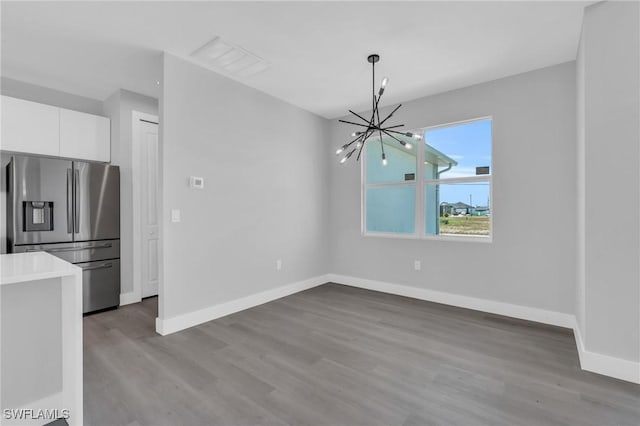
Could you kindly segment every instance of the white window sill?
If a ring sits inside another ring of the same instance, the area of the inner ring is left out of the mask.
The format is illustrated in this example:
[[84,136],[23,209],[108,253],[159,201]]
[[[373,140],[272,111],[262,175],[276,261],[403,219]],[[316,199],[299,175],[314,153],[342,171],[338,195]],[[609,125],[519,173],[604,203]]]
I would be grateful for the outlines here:
[[439,241],[458,242],[488,243],[494,242],[492,236],[483,236],[461,235],[458,236],[454,235],[430,235],[420,236],[413,234],[380,233],[372,232],[363,232],[362,234],[364,237],[400,239],[423,240]]

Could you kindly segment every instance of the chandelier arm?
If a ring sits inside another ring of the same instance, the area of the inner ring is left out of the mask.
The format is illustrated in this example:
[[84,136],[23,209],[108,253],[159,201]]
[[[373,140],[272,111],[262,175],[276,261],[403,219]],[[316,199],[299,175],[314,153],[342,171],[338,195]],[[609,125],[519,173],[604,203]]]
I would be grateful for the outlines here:
[[388,130],[388,128],[382,130],[387,130],[389,132],[399,134],[404,136],[408,136],[406,134],[406,132],[400,132],[392,130]]
[[364,147],[364,143],[360,148],[360,149],[357,156],[356,161],[360,161],[359,160],[361,156],[362,151]]
[[400,125],[389,126],[389,127],[382,128],[380,129],[385,130],[401,127],[405,125],[403,124],[398,124]]
[[389,133],[388,131],[382,129],[381,131],[385,133],[385,134],[399,142],[400,144],[404,146],[407,143],[403,141],[402,141]]
[[381,98],[382,96],[382,94],[378,94],[377,99],[375,95],[375,90],[374,93],[374,99],[375,97],[376,99],[375,105],[375,110],[378,110],[378,106]]
[[340,119],[340,120],[337,121],[348,124],[355,125],[363,127],[370,127],[369,125],[359,124],[361,123],[356,123]]
[[[376,128],[379,130],[381,130],[381,124],[380,119],[379,110],[377,107],[377,101],[376,103],[376,107],[374,111],[375,114],[378,122]],[[379,96],[378,99],[379,101]],[[381,137],[381,132],[380,135]]]
[[358,153],[357,160],[355,161],[359,161],[361,154],[366,142],[366,140],[373,132],[372,128],[371,130],[370,128],[364,135],[363,142]]
[[379,125],[381,125],[385,123],[388,119],[392,117],[395,112],[403,105],[401,104],[399,104],[386,118],[379,123]]
[[373,96],[375,102],[373,106],[371,122],[375,124],[375,118],[377,117],[378,121],[378,125],[374,127],[380,128],[381,125],[379,115],[379,109],[378,107],[381,96],[376,97],[375,92],[375,90]]
[[340,149],[339,152],[343,151],[349,148],[352,144],[357,142],[360,138],[361,139],[364,133],[360,135],[359,135],[354,139],[348,143],[344,144]]
[[373,109],[372,112],[371,119],[370,117],[369,124],[371,128],[375,127],[374,122],[375,124],[375,109]]
[[370,120],[366,120],[365,118],[351,110],[348,111],[362,120],[367,123],[370,123]]
[[384,150],[384,146],[382,138],[382,131],[379,129],[378,128],[380,142],[382,154],[383,164],[386,157]]
[[345,149],[347,148],[358,141],[360,139],[363,137],[364,133],[358,136],[350,142],[349,143],[345,145]]
[[[379,111],[377,107],[377,102],[376,104],[375,113],[378,121],[377,128],[379,135],[380,142],[382,155],[383,165],[385,165],[386,159],[386,154],[385,154],[381,127]],[[378,101],[379,99],[381,97],[378,97]],[[375,93],[374,96],[375,98]]]

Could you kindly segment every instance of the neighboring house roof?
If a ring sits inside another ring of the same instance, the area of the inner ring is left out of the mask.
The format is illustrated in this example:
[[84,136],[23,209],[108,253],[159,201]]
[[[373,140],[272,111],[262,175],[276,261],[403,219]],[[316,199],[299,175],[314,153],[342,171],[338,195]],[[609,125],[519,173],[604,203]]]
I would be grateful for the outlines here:
[[473,207],[465,203],[461,202],[457,202],[457,203],[452,204],[453,207],[459,209],[469,209]]
[[439,205],[442,207],[448,207],[462,209],[466,209],[485,210],[489,210],[489,206],[479,206],[473,207],[465,203],[461,202],[453,203],[443,202]]
[[[440,166],[456,166],[459,164],[453,159],[420,140],[421,141],[402,135],[394,134],[394,136],[403,141],[409,143],[414,147],[419,146],[423,146],[425,150],[425,156],[424,160],[430,163]],[[383,143],[387,146],[398,149],[413,156],[417,155],[415,149],[407,150],[403,150],[398,142],[394,139],[387,136],[383,136]]]

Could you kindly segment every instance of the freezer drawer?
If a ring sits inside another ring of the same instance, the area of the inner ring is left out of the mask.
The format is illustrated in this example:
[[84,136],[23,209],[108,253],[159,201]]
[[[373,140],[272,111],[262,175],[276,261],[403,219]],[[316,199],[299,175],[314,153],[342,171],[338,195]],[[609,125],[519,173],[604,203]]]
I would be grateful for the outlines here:
[[12,247],[12,252],[17,253],[40,251],[45,251],[55,256],[72,263],[77,263],[111,259],[118,259],[120,256],[120,240],[105,240],[103,241],[98,241],[71,243],[45,244],[37,244],[18,246]]
[[83,313],[86,313],[107,308],[119,306],[120,288],[120,260],[110,260],[80,263],[75,264],[83,269]]

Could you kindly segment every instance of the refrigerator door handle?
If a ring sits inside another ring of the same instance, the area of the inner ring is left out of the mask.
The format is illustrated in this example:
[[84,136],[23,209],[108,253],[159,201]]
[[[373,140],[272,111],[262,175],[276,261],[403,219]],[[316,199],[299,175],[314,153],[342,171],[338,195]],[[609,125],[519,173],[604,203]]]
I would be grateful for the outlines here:
[[67,171],[67,229],[67,233],[71,234],[74,230],[73,215],[73,183],[72,170],[70,167]]
[[47,249],[37,248],[31,248],[24,250],[27,252],[36,252],[45,251],[49,253],[64,252],[78,251],[85,250],[105,248],[111,248],[113,243],[105,243],[103,244],[99,244],[82,246],[78,247],[68,247]]
[[81,267],[83,271],[101,269],[105,269],[110,268],[114,265],[113,264],[109,262],[110,263],[104,263],[99,265],[91,266],[81,266]]
[[74,169],[74,174],[75,202],[73,219],[74,223],[74,232],[79,234],[80,230],[80,221],[78,213],[80,202],[80,184],[79,171]]

